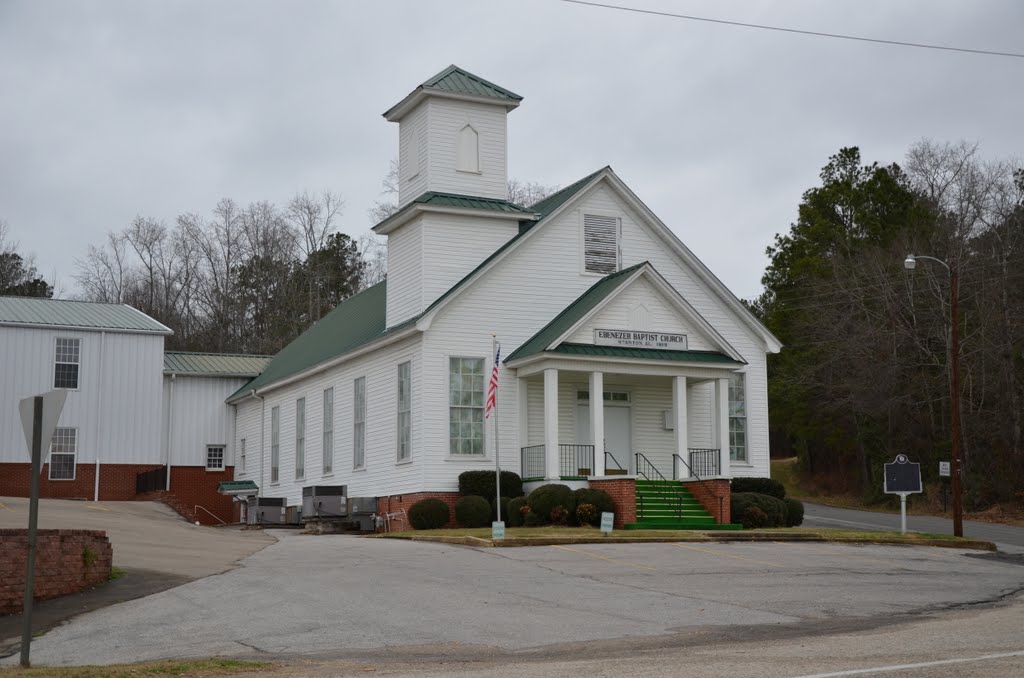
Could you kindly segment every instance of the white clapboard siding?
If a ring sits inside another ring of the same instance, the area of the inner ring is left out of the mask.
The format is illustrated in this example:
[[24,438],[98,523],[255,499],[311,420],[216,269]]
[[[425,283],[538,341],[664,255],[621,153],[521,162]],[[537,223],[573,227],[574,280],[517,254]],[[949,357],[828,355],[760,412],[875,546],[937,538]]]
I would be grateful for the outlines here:
[[388,262],[387,327],[393,327],[423,311],[422,277],[423,273],[423,220],[419,217],[389,234],[387,242]]
[[53,390],[54,353],[56,337],[80,338],[79,389],[69,391],[58,426],[79,428],[77,463],[93,463],[98,457],[102,463],[161,464],[161,382],[164,336],[96,331],[70,331],[2,326],[0,330],[0,423],[0,462],[29,462],[18,409],[18,400]]
[[170,464],[176,466],[205,466],[207,446],[221,446],[225,447],[224,466],[235,466],[235,443],[234,438],[235,412],[233,407],[225,403],[225,399],[249,380],[242,378],[205,377],[176,375],[172,390],[170,375],[164,375],[164,420],[171,419],[165,430],[163,439],[169,450]]
[[429,106],[424,102],[404,117],[399,124],[399,207],[404,206],[427,190],[427,135],[429,120]]
[[[261,452],[264,442],[261,438],[261,427],[263,414],[262,403],[258,398],[249,398],[235,405],[235,427],[234,438],[236,454],[235,461],[235,480],[253,480],[258,486],[262,486],[261,467]],[[240,458],[241,446],[243,439],[245,443],[246,457],[244,467]],[[264,469],[269,459],[269,450],[264,461]]]
[[[627,329],[686,334],[687,338],[687,347],[692,350],[717,350],[714,346],[685,319],[680,314],[670,302],[644,278],[639,278],[624,289],[620,290],[613,300],[569,337],[569,342],[594,344],[594,329]],[[633,324],[635,315],[644,315],[646,327],[638,327]],[[637,308],[644,308],[644,313],[636,314]]]
[[[257,481],[263,497],[287,497],[288,505],[301,505],[302,487],[314,485],[347,485],[349,496],[376,496],[408,493],[421,490],[424,463],[422,445],[423,410],[421,398],[423,373],[419,337],[416,336],[269,392],[265,396],[265,414],[262,424],[265,441],[262,452],[263,469],[260,481],[260,455],[258,443],[247,448],[247,464],[251,470],[243,476]],[[412,361],[412,445],[411,462],[397,463],[397,390],[398,364]],[[367,394],[366,411],[365,470],[352,470],[352,427],[353,383],[357,377],[365,377]],[[334,472],[325,478],[322,471],[322,442],[323,390],[332,386],[335,390],[334,423]],[[306,397],[305,472],[303,479],[295,478],[295,403],[299,397]],[[271,409],[280,406],[280,482],[270,483],[271,425]],[[236,437],[255,441],[260,439],[260,417],[250,403],[260,404],[258,398],[245,401],[248,415],[238,419]]]
[[[426,190],[501,199],[507,199],[507,112],[503,106],[435,98],[428,101],[429,110]],[[480,164],[480,172],[457,171],[457,135],[467,124],[478,133]]]

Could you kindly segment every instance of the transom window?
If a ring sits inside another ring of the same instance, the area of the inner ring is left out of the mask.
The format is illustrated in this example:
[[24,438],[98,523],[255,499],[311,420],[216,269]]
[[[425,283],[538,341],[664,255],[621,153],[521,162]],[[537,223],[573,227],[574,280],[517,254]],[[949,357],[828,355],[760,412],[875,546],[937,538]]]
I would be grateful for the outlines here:
[[49,480],[75,480],[77,447],[77,429],[68,427],[57,427],[51,439],[49,470]]
[[450,417],[449,421],[450,455],[484,455],[483,423],[484,419],[484,358],[450,358],[449,392]]
[[618,217],[599,215],[585,214],[583,220],[584,244],[584,270],[591,273],[608,274],[616,272],[619,268],[620,251],[619,253],[620,221]]
[[745,373],[730,373],[728,390],[729,400],[729,433],[730,461],[747,462],[747,454],[745,392]]
[[79,389],[80,339],[74,338],[65,338],[57,337],[56,342],[55,355],[54,388],[65,389]]
[[208,446],[207,449],[206,466],[207,470],[215,470],[217,471],[224,470],[224,446]]
[[[603,400],[606,402],[611,402],[626,403],[630,402],[630,393],[623,391],[603,391]],[[578,400],[588,402],[590,398],[589,390],[579,390],[577,393]]]
[[410,458],[411,450],[411,362],[406,362],[398,365],[398,389],[397,398],[398,402],[397,435],[397,461],[405,461]]

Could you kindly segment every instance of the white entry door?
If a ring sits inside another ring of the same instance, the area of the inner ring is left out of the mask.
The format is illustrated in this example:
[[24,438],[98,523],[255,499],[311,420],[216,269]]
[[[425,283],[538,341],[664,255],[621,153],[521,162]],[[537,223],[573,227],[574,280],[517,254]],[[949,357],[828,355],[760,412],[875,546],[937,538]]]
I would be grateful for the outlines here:
[[[604,418],[605,434],[604,449],[614,458],[614,462],[610,457],[606,457],[606,469],[616,469],[615,461],[630,473],[634,472],[634,462],[631,441],[631,407],[624,405],[610,405],[606,403],[604,407]],[[593,444],[590,423],[590,415],[589,404],[579,404],[576,419],[576,437],[580,444]],[[602,450],[600,445],[595,445],[595,454],[601,454]]]

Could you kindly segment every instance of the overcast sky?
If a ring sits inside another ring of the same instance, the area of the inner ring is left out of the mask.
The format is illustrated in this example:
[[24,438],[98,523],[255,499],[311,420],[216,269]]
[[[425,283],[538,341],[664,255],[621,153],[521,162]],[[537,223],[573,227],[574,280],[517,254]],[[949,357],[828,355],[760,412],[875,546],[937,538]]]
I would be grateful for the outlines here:
[[[66,2],[0,0],[0,217],[8,221],[12,235],[65,296],[74,296],[74,259],[140,214],[172,222],[183,211],[209,212],[220,198],[282,202],[301,189],[338,191],[347,200],[341,230],[356,237],[370,226],[366,211],[380,196],[380,181],[398,148],[397,127],[379,115],[425,79],[453,63],[526,97],[509,119],[509,170],[512,177],[563,186],[607,163],[738,296],[749,298],[759,293],[765,247],[794,220],[802,192],[817,183],[819,170],[842,145],[860,145],[866,160],[900,161],[909,145],[922,138],[978,141],[986,157],[1024,156],[1024,60],[888,46],[714,25],[542,0],[507,2],[146,1]],[[1024,53],[1024,3],[1017,0],[820,2],[621,0],[618,4],[802,29]]]

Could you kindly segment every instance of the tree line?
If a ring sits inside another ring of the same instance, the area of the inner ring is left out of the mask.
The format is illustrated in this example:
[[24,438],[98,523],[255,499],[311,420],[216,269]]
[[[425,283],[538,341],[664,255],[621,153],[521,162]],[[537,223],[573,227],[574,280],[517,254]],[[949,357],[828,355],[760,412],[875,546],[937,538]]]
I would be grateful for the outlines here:
[[922,463],[924,479],[937,489],[938,461],[951,459],[950,348],[950,273],[942,264],[922,259],[911,272],[903,266],[908,254],[933,256],[958,271],[961,379],[960,418],[966,507],[977,510],[998,502],[1024,501],[1020,472],[1024,454],[1024,171],[1009,160],[983,160],[974,144],[922,141],[909,148],[904,165],[863,163],[858,148],[842,148],[821,170],[821,183],[804,193],[796,222],[769,247],[763,294],[750,305],[786,347],[769,358],[769,397],[772,455],[798,455],[801,468],[827,492],[856,492],[871,500],[882,493],[882,466],[901,452]]

